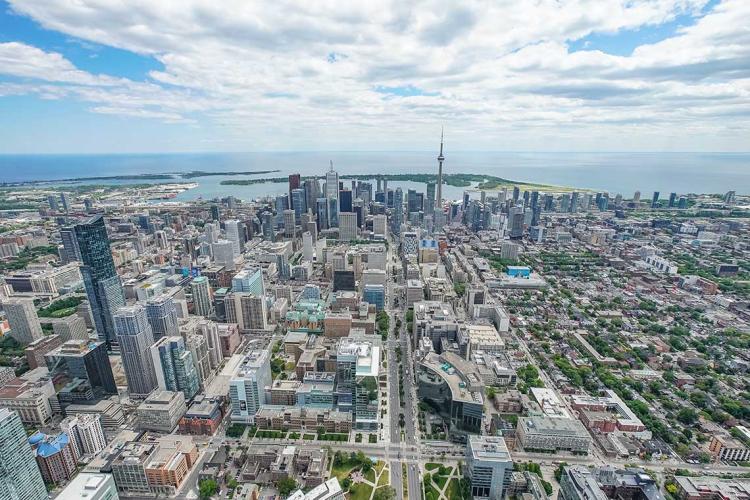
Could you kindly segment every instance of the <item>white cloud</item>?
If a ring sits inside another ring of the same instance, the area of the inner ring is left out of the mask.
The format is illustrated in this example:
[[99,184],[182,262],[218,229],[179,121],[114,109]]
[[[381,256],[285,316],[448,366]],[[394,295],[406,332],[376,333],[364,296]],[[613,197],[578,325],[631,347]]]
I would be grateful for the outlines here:
[[[36,20],[43,26],[89,42],[116,47],[158,59],[164,67],[141,82],[80,71],[60,55],[16,42],[0,44],[0,72],[27,80],[26,92],[53,97],[68,96],[90,103],[92,112],[218,126],[225,136],[206,140],[237,149],[258,145],[283,149],[319,147],[384,149],[425,145],[440,123],[449,123],[453,143],[471,147],[503,149],[535,146],[540,135],[560,138],[545,145],[550,148],[616,147],[624,132],[643,149],[712,147],[711,134],[736,135],[736,149],[747,149],[742,138],[750,127],[750,33],[746,28],[750,5],[746,0],[726,0],[702,17],[707,0],[545,0],[444,2],[439,0],[366,2],[249,2],[240,0],[219,2],[134,0],[128,3],[91,0],[87,2],[10,0],[13,10]],[[593,33],[615,33],[673,21],[679,14],[699,17],[694,25],[680,29],[672,38],[636,48],[631,56],[615,56],[595,50],[569,52],[568,43]],[[423,90],[428,95],[401,97],[379,93],[375,88],[408,86]],[[0,95],[21,93],[16,82],[0,88]],[[685,133],[675,141],[675,126]]]

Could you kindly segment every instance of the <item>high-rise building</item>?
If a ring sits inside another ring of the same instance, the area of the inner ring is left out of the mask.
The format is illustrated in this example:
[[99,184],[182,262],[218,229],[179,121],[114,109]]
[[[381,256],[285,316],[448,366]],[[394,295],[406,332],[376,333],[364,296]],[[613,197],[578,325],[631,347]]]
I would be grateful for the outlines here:
[[339,240],[344,241],[349,241],[357,238],[357,214],[350,212],[342,212],[339,216]]
[[655,191],[652,197],[651,208],[657,208],[659,204],[659,200],[660,194],[658,191]]
[[401,188],[396,188],[394,195],[394,203],[393,201],[394,208],[392,224],[393,232],[398,235],[401,229],[401,225],[403,221],[404,208],[404,204],[403,193]]
[[318,209],[317,205],[317,201],[320,195],[320,188],[317,179],[313,178],[307,178],[303,183],[306,199],[306,206],[316,214]]
[[226,296],[225,302],[227,321],[233,323],[237,323],[241,331],[260,330],[265,330],[267,326],[267,308],[264,296],[242,292],[232,292]]
[[190,351],[186,349],[184,340],[181,336],[162,337],[150,347],[151,357],[153,361],[157,382],[160,389],[174,392],[181,391],[184,395],[186,400],[193,398],[200,388],[200,380]]
[[669,208],[672,208],[676,206],[677,195],[675,192],[671,192],[673,193],[670,193],[668,205]]
[[499,499],[505,497],[505,487],[513,468],[513,463],[503,437],[470,435],[467,445],[467,468],[470,481],[470,497],[477,498]]
[[75,475],[77,468],[77,461],[78,457],[69,437],[64,431],[56,435],[48,435],[38,432],[30,437],[28,440],[34,452],[39,469],[45,482],[50,483],[57,483],[69,480]]
[[89,337],[84,318],[77,314],[73,314],[62,318],[52,318],[51,321],[54,334],[59,336],[64,341],[79,339],[87,340]]
[[234,422],[252,423],[255,415],[261,405],[266,404],[265,388],[271,386],[272,380],[270,361],[270,353],[267,349],[249,352],[243,360],[236,374],[229,381],[229,393],[231,413],[230,418]]
[[85,455],[95,455],[105,448],[107,443],[103,428],[101,422],[101,416],[93,413],[87,414],[83,413],[73,416],[68,416],[60,423],[60,427],[69,437],[72,445],[75,450],[78,457]]
[[69,379],[78,379],[87,381],[95,395],[99,396],[103,394],[117,394],[117,389],[112,370],[107,353],[105,343],[88,340],[74,339],[64,343],[59,347],[48,352],[44,357],[49,372],[54,375],[60,373],[66,374]]
[[524,215],[524,211],[523,207],[518,206],[511,208],[509,216],[510,220],[510,239],[520,239],[523,237]]
[[76,261],[81,261],[80,249],[78,247],[75,231],[74,227],[60,228],[60,237],[62,242],[63,250],[61,254],[61,260],[63,264],[65,264]]
[[204,276],[198,276],[191,281],[191,290],[194,307],[194,313],[197,315],[207,317],[211,315],[212,309],[211,288],[208,279]]
[[306,194],[304,188],[297,188],[291,191],[291,198],[296,221],[300,223],[302,215],[307,212]]
[[48,494],[42,476],[35,460],[35,455],[27,439],[27,434],[17,413],[5,408],[0,408],[0,472],[0,498],[7,499],[30,500],[47,500]]
[[246,268],[237,273],[232,279],[232,291],[237,292],[242,292],[253,293],[259,295],[265,294],[265,287],[262,269],[259,267],[255,268]]
[[317,219],[317,225],[319,230],[329,229],[328,207],[327,198],[318,198],[316,201],[316,205],[317,209],[316,213]]
[[26,345],[38,339],[42,338],[43,334],[33,300],[29,298],[11,298],[3,299],[2,305],[11,328],[10,335],[20,343]]
[[435,202],[438,208],[442,207],[442,194],[443,172],[443,163],[445,159],[443,152],[443,131],[441,128],[441,135],[440,150],[439,154],[437,158],[439,165],[437,181],[437,188]]
[[179,335],[177,310],[173,298],[163,293],[162,295],[149,299],[146,303],[145,308],[148,320],[154,336],[154,340],[167,336]]
[[289,188],[289,199],[291,204],[290,208],[296,209],[296,205],[295,200],[292,193],[296,189],[300,188],[301,184],[301,177],[299,173],[294,174],[289,174],[288,178]]
[[83,277],[86,291],[98,337],[109,346],[116,341],[112,319],[114,312],[119,308],[125,305],[124,293],[120,278],[117,274],[111,252],[109,239],[103,217],[99,214],[84,222],[74,226],[76,240],[82,262],[81,273]]
[[331,198],[338,199],[339,183],[339,178],[338,173],[334,171],[332,161],[330,165],[330,170],[326,174],[326,179],[325,194],[326,198],[331,199]]
[[312,234],[308,230],[302,234],[303,248],[303,254],[305,261],[312,262],[314,258],[314,251]]
[[338,198],[328,198],[328,228],[338,227],[339,222]]
[[131,396],[144,397],[151,393],[158,386],[154,366],[149,350],[153,342],[153,334],[147,319],[145,309],[140,305],[121,307],[114,315],[114,322],[115,330],[120,346],[122,362]]
[[275,233],[273,219],[273,214],[269,211],[263,212],[262,223],[262,228],[264,240],[273,241],[275,237]]
[[338,200],[339,198],[339,213],[348,212],[352,212],[352,191],[348,189],[343,190],[339,191]]
[[284,236],[288,237],[292,237],[295,235],[296,225],[296,220],[295,210],[288,209],[283,211],[283,218]]
[[239,229],[239,221],[234,219],[225,221],[225,231],[227,239],[232,242],[232,246],[233,252],[235,256],[239,256],[241,252],[242,241]]

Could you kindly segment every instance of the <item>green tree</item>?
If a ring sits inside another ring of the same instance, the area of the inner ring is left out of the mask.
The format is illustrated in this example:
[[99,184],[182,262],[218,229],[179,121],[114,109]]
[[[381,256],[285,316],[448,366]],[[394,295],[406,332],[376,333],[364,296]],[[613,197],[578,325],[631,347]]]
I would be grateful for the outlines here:
[[293,478],[289,477],[285,477],[280,480],[276,483],[277,488],[281,496],[286,497],[290,495],[294,491],[298,488],[297,482]]
[[201,499],[209,499],[218,492],[218,485],[216,481],[212,479],[208,479],[200,482],[199,487],[199,495]]
[[395,489],[389,486],[384,486],[376,489],[372,500],[392,500],[396,498],[396,493]]

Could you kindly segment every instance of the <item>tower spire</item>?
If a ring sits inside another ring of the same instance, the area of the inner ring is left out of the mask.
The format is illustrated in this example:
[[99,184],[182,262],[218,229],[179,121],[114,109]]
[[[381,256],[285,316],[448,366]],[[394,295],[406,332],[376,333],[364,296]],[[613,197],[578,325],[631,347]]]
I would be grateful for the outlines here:
[[[441,131],[440,150],[439,155],[437,158],[439,168],[438,171],[435,211],[436,211],[435,217],[441,217],[442,213],[443,206],[442,201],[442,174],[444,157],[443,150],[443,143],[444,131],[442,126]],[[438,225],[439,223],[442,221],[438,221]]]

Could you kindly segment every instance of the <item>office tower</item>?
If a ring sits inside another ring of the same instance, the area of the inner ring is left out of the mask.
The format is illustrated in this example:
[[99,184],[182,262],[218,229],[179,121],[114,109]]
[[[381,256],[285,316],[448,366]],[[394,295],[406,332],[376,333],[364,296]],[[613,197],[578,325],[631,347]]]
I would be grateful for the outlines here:
[[232,247],[234,256],[239,256],[241,253],[242,242],[241,241],[239,227],[239,220],[232,219],[225,221],[225,231],[227,239],[232,242]]
[[301,188],[297,188],[291,191],[291,201],[292,199],[293,212],[295,215],[295,221],[300,222],[303,214],[307,212],[306,195],[305,190]]
[[160,389],[174,392],[181,391],[184,395],[186,400],[190,400],[199,390],[200,382],[191,352],[186,349],[184,339],[180,336],[159,338],[150,348],[151,356],[153,362],[157,383]]
[[567,213],[570,209],[570,194],[568,193],[564,193],[561,198],[560,205],[560,212]]
[[348,212],[341,212],[339,220],[339,240],[344,241],[349,241],[357,238],[357,215],[354,213]]
[[573,213],[577,213],[578,209],[579,201],[579,193],[575,191],[571,193],[570,202],[570,212]]
[[403,193],[401,188],[396,188],[394,195],[394,209],[392,225],[393,227],[393,232],[398,235],[401,229],[401,225],[403,221],[404,206]]
[[198,276],[191,281],[191,291],[194,307],[194,313],[197,315],[206,317],[211,315],[212,309],[212,291],[208,279],[204,276]]
[[660,193],[657,191],[656,190],[653,194],[651,205],[651,208],[657,208],[659,203],[659,199]]
[[227,321],[231,323],[237,323],[242,331],[246,332],[252,330],[264,330],[267,326],[267,308],[264,296],[261,296],[250,293],[240,292],[232,292],[225,297],[225,304]]
[[266,350],[250,351],[244,358],[236,374],[229,380],[230,416],[232,422],[252,423],[255,415],[260,407],[266,403],[265,388],[271,386],[272,380],[270,361],[270,351]]
[[387,219],[386,215],[374,215],[373,218],[373,232],[374,236],[379,237],[386,237],[386,231]]
[[294,210],[288,209],[283,211],[283,218],[284,236],[289,237],[293,237],[295,234],[295,223],[296,215]]
[[[736,192],[735,190],[731,190],[727,192],[726,192],[723,199],[725,203],[730,204],[734,204],[736,200]],[[676,196],[676,193],[671,193],[675,196]]]
[[254,268],[246,268],[237,273],[232,279],[232,291],[237,292],[242,292],[253,293],[259,295],[265,295],[265,287],[262,269],[259,267]]
[[339,223],[339,219],[338,200],[337,198],[328,198],[328,215],[329,217],[328,221],[329,228],[338,227]]
[[74,227],[60,228],[60,235],[65,255],[60,257],[64,264],[75,261],[81,261],[80,248],[79,250],[78,245]]
[[147,319],[145,309],[139,305],[120,308],[114,315],[114,327],[120,346],[122,362],[126,377],[129,391],[131,396],[140,397],[145,397],[157,387],[157,382],[154,367],[149,349],[153,342],[153,334]]
[[117,389],[106,349],[106,343],[79,339],[74,339],[66,342],[45,354],[44,359],[50,374],[55,375],[63,372],[70,380],[78,379],[88,382],[92,390],[97,397],[103,394],[117,394]]
[[513,189],[512,202],[514,206],[518,201],[520,196],[520,190],[518,186],[514,186]]
[[72,201],[69,196],[68,193],[62,192],[61,191],[60,197],[63,210],[67,213],[70,209],[72,206]]
[[435,199],[438,207],[442,206],[442,195],[443,173],[443,164],[444,160],[443,149],[443,131],[441,128],[441,135],[440,150],[439,154],[437,158],[439,166],[438,170],[436,198]]
[[678,208],[681,209],[686,209],[688,206],[688,202],[687,197],[683,196],[682,195],[679,199],[678,204]]
[[89,198],[85,198],[84,201],[85,212],[90,213],[93,209],[93,200]]
[[85,320],[79,314],[74,314],[61,318],[52,318],[51,321],[54,335],[59,336],[62,342],[77,339],[88,340],[89,338]]
[[338,173],[334,171],[332,162],[331,162],[329,171],[326,174],[326,179],[325,194],[326,198],[330,199],[332,198],[337,199],[339,190],[339,180]]
[[633,202],[636,203],[640,202],[640,199],[641,195],[640,191],[635,191],[633,198]]
[[56,496],[56,500],[118,500],[119,496],[117,491],[117,487],[112,475],[104,473],[87,473],[81,472]]
[[317,201],[320,196],[320,189],[317,178],[310,178],[305,180],[303,184],[305,193],[306,201],[306,205],[308,209],[312,210],[314,214],[317,214]]
[[297,200],[295,200],[292,193],[295,189],[299,189],[301,185],[301,177],[299,173],[294,174],[289,174],[288,179],[288,183],[289,199],[291,204],[290,208],[296,209],[296,204]]
[[25,345],[43,337],[43,332],[34,305],[33,299],[27,298],[9,298],[2,301],[3,308],[6,314],[11,330],[10,335],[18,342]]
[[513,471],[513,463],[503,437],[470,435],[466,448],[467,460],[467,469],[470,482],[470,497],[475,498],[482,498],[499,499],[505,497],[505,487],[506,479]]
[[312,236],[310,232],[304,232],[302,236],[303,246],[303,256],[305,260],[309,262],[313,262],[314,258],[314,252],[313,241]]
[[524,211],[523,207],[518,206],[511,208],[509,216],[510,220],[510,239],[521,239],[523,235],[524,215]]
[[220,236],[220,226],[218,222],[207,222],[204,226],[204,232],[206,241],[210,244],[218,241]]
[[375,305],[377,311],[381,311],[384,307],[385,299],[385,289],[384,285],[380,284],[366,284],[363,289],[363,301]]
[[103,217],[99,215],[91,218],[87,221],[74,226],[77,244],[83,264],[80,268],[98,337],[109,346],[116,341],[112,321],[112,315],[120,307],[125,306],[125,298],[120,278],[117,274],[111,252],[109,239]]
[[107,443],[101,422],[101,416],[98,414],[87,414],[84,413],[73,416],[66,417],[60,424],[61,429],[67,434],[78,458],[84,455],[95,455],[101,451],[106,447]]
[[339,191],[339,213],[348,212],[352,212],[352,191],[347,189]]
[[262,224],[263,235],[264,239],[269,241],[273,241],[275,236],[273,218],[273,214],[267,211],[263,213]]
[[316,207],[317,225],[319,230],[324,230],[329,228],[329,223],[327,205],[327,198],[318,198],[316,201]]
[[220,219],[220,209],[218,205],[215,204],[210,207],[211,217],[213,221],[217,221],[217,223]]
[[47,500],[48,494],[42,476],[35,460],[35,455],[27,439],[27,434],[17,413],[4,408],[0,408],[0,472],[0,498],[7,499],[30,500]]
[[148,320],[154,335],[154,340],[167,336],[179,335],[177,310],[173,298],[163,293],[162,295],[149,299],[146,303],[145,307]]
[[54,195],[48,195],[47,198],[48,204],[51,211],[57,212],[59,211],[59,207],[57,199],[58,198]]
[[214,262],[218,265],[224,266],[229,268],[233,267],[236,255],[235,255],[233,242],[225,239],[219,239],[219,240],[211,244],[211,252]]
[[433,182],[428,182],[426,189],[426,205],[424,209],[425,214],[433,214],[435,210],[435,190],[436,186]]
[[671,192],[673,193],[670,193],[668,205],[669,208],[673,208],[676,205],[677,195],[675,192]]

